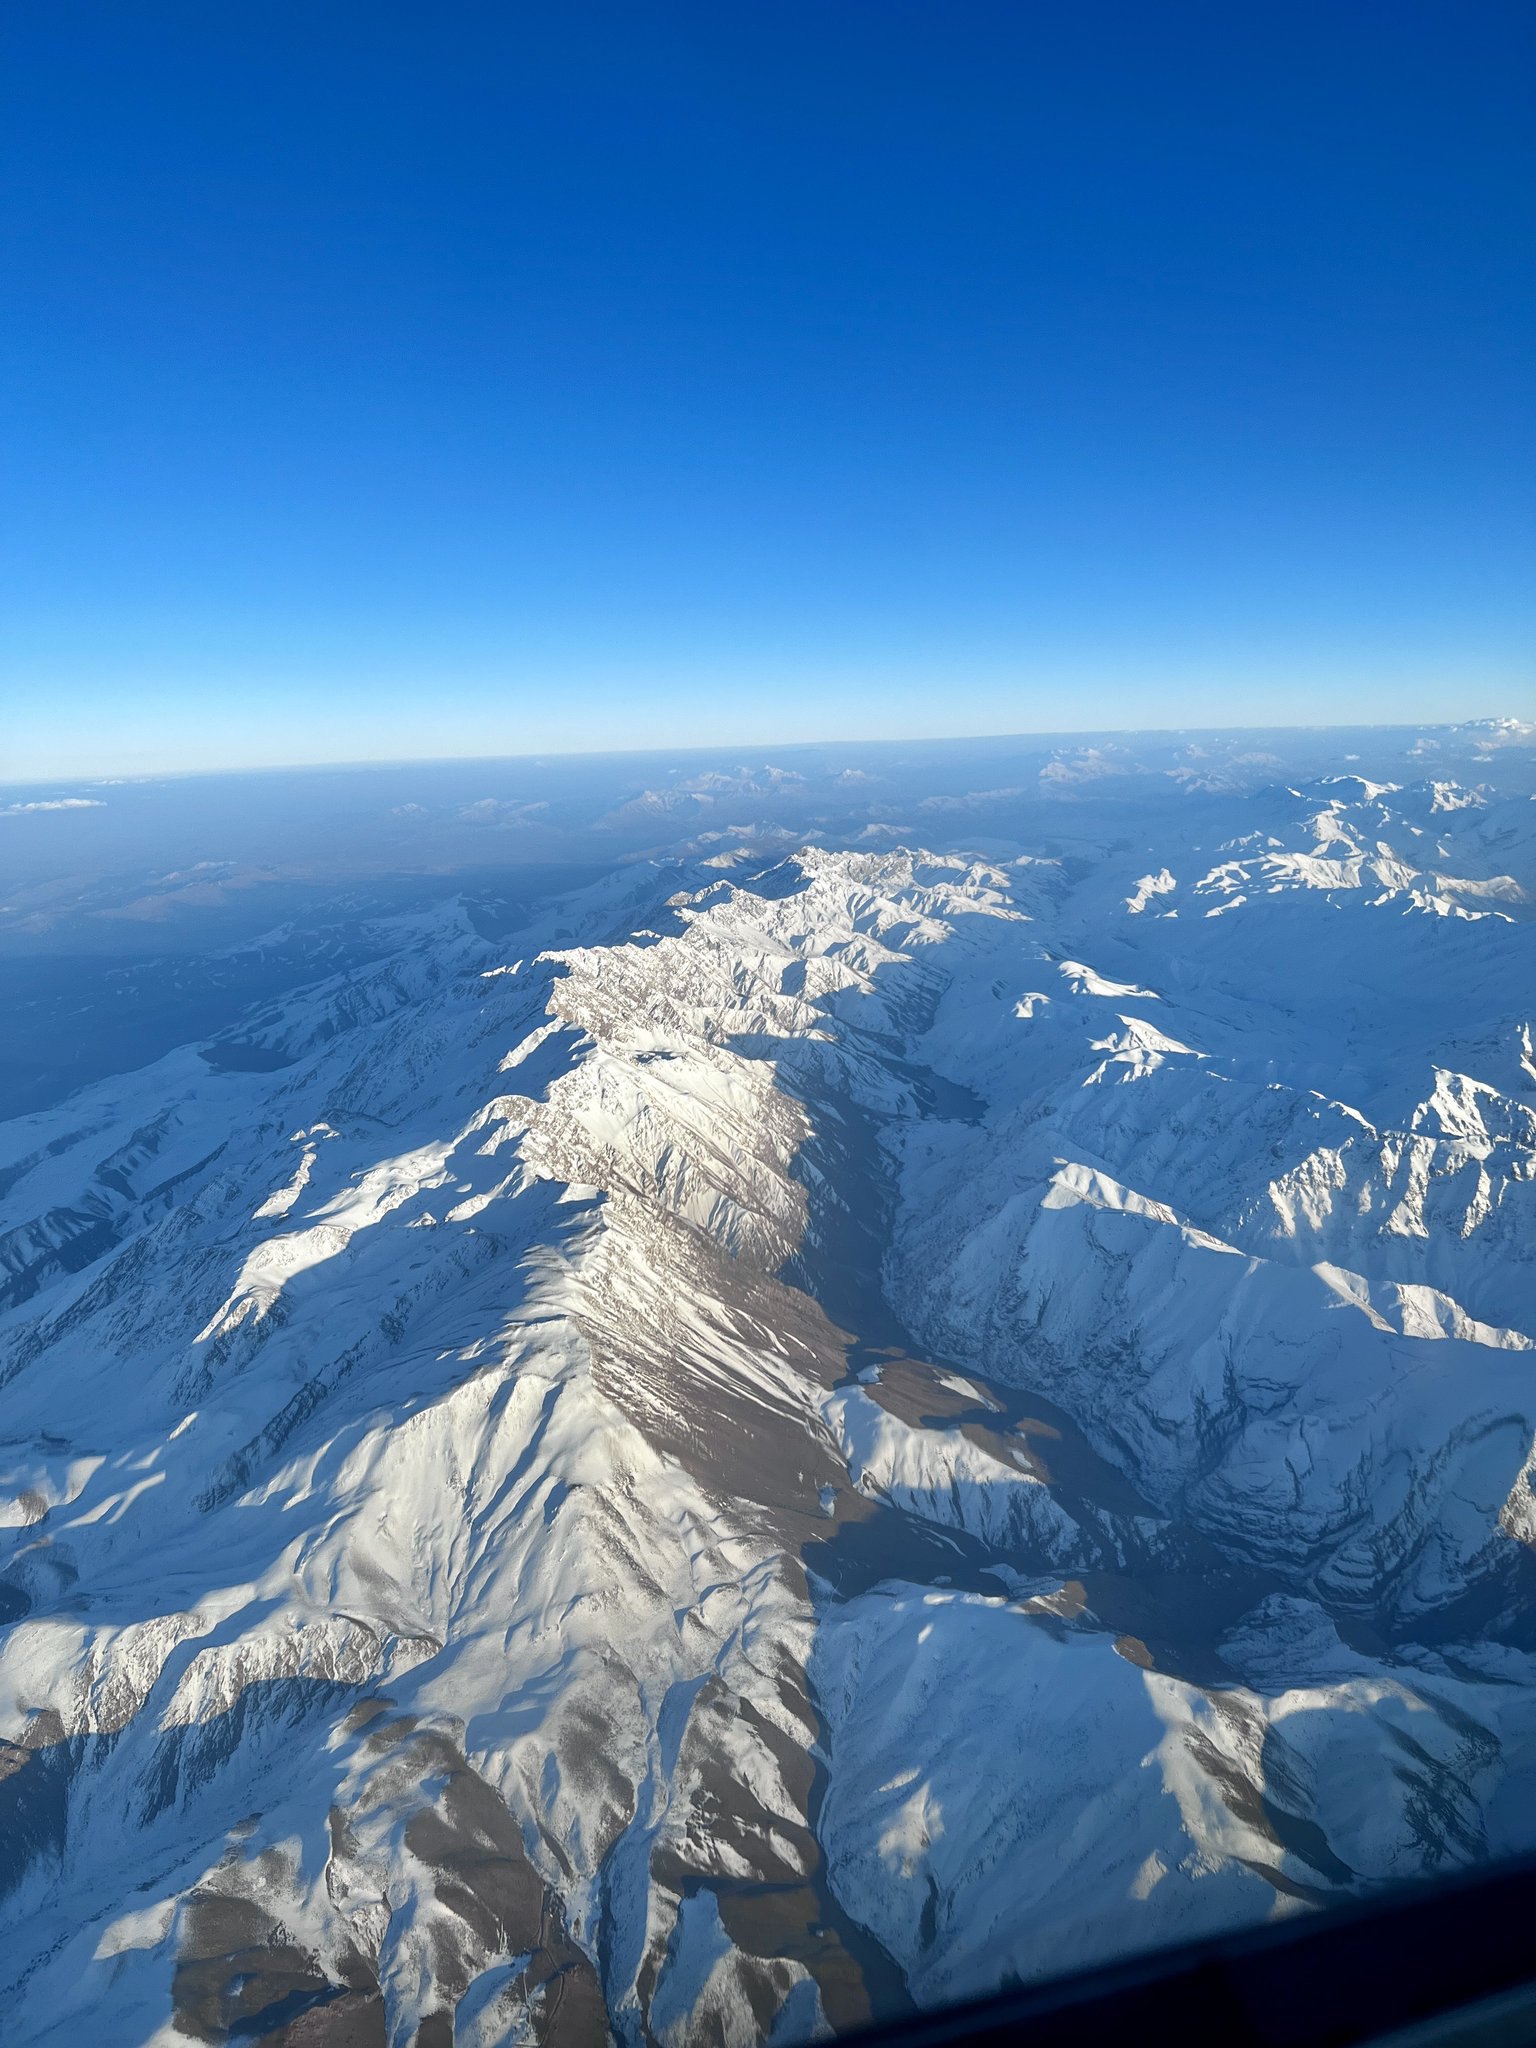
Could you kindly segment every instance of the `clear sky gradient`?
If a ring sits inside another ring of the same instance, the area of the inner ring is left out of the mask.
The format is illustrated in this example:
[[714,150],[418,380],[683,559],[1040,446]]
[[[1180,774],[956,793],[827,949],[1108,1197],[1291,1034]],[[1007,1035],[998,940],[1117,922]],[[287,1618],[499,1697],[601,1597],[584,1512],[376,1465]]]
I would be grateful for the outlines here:
[[1223,723],[1433,719],[1531,706],[1536,15],[1527,4],[965,0],[558,0],[368,0],[9,0],[0,29],[0,136],[5,182],[0,778],[633,745]]

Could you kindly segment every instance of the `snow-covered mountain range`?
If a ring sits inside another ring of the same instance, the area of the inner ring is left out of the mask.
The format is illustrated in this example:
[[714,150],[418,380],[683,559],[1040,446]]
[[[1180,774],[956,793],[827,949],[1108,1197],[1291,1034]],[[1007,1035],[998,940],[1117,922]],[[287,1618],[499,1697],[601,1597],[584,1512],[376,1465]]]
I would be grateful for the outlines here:
[[1140,801],[1031,850],[1007,835],[1008,789],[784,850],[759,833],[619,865],[492,937],[464,903],[377,921],[367,959],[254,1011],[237,1026],[0,1128],[0,1987],[15,2042],[406,2044],[783,2043],[1536,1844],[1536,801],[1442,777],[1389,785],[1348,773]]

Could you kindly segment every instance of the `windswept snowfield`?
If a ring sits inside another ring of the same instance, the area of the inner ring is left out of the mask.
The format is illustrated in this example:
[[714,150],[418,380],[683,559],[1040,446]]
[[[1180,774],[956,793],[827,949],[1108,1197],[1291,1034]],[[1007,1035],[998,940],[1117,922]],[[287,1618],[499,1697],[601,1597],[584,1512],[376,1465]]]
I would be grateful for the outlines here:
[[[582,820],[522,790],[487,798],[474,859],[587,860],[575,884],[487,917],[480,879],[350,923],[343,952],[225,1027],[0,1124],[0,1998],[6,2043],[119,2048],[266,2039],[312,2048],[791,2044],[887,2015],[1536,1846],[1536,731],[1511,722],[1327,742],[1086,743],[957,770],[827,749],[798,769],[725,767],[596,795]],[[14,808],[6,832],[95,832],[111,789]],[[30,851],[23,921],[44,930],[45,857]],[[437,828],[391,798],[391,834]]]

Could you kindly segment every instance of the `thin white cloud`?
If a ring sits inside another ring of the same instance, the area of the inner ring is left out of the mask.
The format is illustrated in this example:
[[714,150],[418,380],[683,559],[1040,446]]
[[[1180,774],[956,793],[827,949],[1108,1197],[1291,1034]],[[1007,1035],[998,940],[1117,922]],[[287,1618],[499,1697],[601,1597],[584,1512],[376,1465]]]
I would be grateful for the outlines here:
[[17,815],[36,812],[52,812],[105,807],[104,800],[83,798],[60,798],[62,799],[37,800],[0,807],[0,815]]

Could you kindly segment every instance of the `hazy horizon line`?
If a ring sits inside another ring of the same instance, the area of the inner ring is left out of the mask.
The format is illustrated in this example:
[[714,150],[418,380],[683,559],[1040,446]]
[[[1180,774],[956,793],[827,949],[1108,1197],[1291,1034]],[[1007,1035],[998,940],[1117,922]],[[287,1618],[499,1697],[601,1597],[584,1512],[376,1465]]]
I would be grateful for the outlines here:
[[1504,724],[1536,731],[1536,722],[1510,713],[1495,712],[1462,719],[1156,725],[1100,727],[1040,727],[1013,732],[939,733],[881,739],[854,735],[827,739],[744,739],[665,746],[597,748],[563,747],[533,749],[525,753],[393,755],[140,770],[124,773],[28,773],[0,778],[0,790],[56,786],[110,787],[180,780],[329,772],[359,773],[390,768],[465,766],[583,760],[650,759],[665,756],[714,755],[737,750],[818,751],[842,747],[877,748],[1164,737],[1235,737],[1249,734],[1434,732]]

